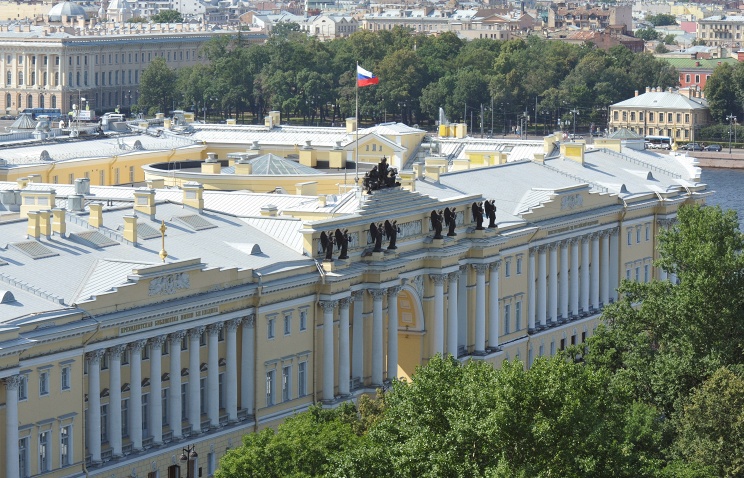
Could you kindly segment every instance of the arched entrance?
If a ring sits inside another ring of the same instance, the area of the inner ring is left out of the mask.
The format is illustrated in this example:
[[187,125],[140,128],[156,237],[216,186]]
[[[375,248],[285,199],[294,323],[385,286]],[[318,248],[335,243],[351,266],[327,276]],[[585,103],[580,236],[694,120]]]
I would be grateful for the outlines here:
[[408,286],[404,286],[398,297],[398,366],[398,377],[402,380],[410,380],[417,366],[421,364],[425,330],[421,301],[416,290]]

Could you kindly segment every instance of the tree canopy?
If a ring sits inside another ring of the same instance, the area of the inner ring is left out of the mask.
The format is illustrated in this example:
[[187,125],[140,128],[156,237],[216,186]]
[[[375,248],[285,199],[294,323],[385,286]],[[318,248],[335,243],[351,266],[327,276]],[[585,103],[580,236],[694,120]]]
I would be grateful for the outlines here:
[[165,61],[162,57],[155,57],[142,74],[140,86],[141,94],[138,101],[138,107],[143,111],[148,111],[153,108],[163,112],[169,111],[174,91],[173,87],[176,80],[176,74],[174,70],[169,69]]
[[151,16],[151,21],[155,23],[183,23],[183,16],[179,11],[175,10],[163,10],[158,13]]
[[645,20],[649,22],[655,26],[660,26],[677,25],[677,23],[675,15],[669,14],[660,13],[655,15],[647,15]]

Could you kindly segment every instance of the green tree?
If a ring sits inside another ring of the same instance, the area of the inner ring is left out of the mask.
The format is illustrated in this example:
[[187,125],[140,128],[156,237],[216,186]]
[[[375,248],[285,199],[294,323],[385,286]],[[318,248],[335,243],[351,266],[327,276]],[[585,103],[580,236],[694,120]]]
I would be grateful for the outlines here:
[[272,28],[271,32],[271,36],[275,37],[286,38],[296,33],[300,32],[300,25],[295,22],[279,22]]
[[673,34],[668,34],[664,37],[663,41],[665,45],[675,45],[676,43],[676,36]]
[[660,26],[675,25],[677,24],[676,17],[671,14],[665,14],[661,13],[656,15],[647,15],[645,20],[649,22],[655,26]]
[[635,37],[641,39],[645,41],[649,41],[658,40],[661,34],[654,29],[649,27],[650,28],[639,29],[635,31]]
[[738,374],[727,368],[722,368],[718,370],[686,399],[678,423],[679,438],[675,443],[675,451],[682,460],[715,470],[715,476],[727,477],[742,476],[744,472],[744,393],[744,379]]
[[176,82],[176,73],[168,67],[165,60],[161,57],[155,57],[142,74],[140,85],[140,96],[138,102],[143,111],[149,111],[150,108],[157,107],[162,112],[167,112],[172,105],[174,86]]
[[669,51],[669,50],[662,41],[659,43],[658,43],[654,50],[655,52],[661,54],[670,52]]
[[127,20],[127,23],[147,23],[148,21],[147,19],[141,16],[135,16]]
[[708,101],[711,114],[714,120],[719,122],[723,122],[726,116],[734,113],[739,110],[737,98],[738,90],[736,82],[734,78],[734,68],[729,64],[725,63],[716,67],[705,85],[705,96]]
[[151,17],[151,21],[155,23],[181,23],[184,21],[181,13],[175,10],[163,10],[158,13],[152,16]]

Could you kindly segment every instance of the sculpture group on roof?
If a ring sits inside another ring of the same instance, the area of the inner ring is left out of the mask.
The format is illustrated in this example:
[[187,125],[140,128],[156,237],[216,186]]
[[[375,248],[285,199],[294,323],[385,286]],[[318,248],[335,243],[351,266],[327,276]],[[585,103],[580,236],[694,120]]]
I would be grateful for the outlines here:
[[335,231],[321,232],[320,239],[323,250],[325,254],[324,262],[333,262],[334,244],[337,248],[340,253],[337,259],[348,259],[348,245],[350,241],[350,237],[347,229],[343,230],[337,229]]
[[369,195],[375,190],[400,186],[400,183],[396,181],[397,174],[398,172],[396,168],[390,168],[387,162],[387,158],[383,156],[382,160],[370,171],[366,173],[363,179],[363,186]]

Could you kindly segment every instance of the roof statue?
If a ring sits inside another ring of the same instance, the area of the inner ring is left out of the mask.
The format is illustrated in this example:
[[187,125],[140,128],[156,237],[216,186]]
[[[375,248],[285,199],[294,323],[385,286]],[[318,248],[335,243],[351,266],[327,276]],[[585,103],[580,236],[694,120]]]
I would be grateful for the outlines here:
[[400,183],[396,181],[397,173],[398,172],[396,168],[390,168],[387,162],[387,158],[383,156],[382,160],[369,172],[364,175],[363,182],[363,186],[369,195],[373,192],[371,191],[400,186]]

